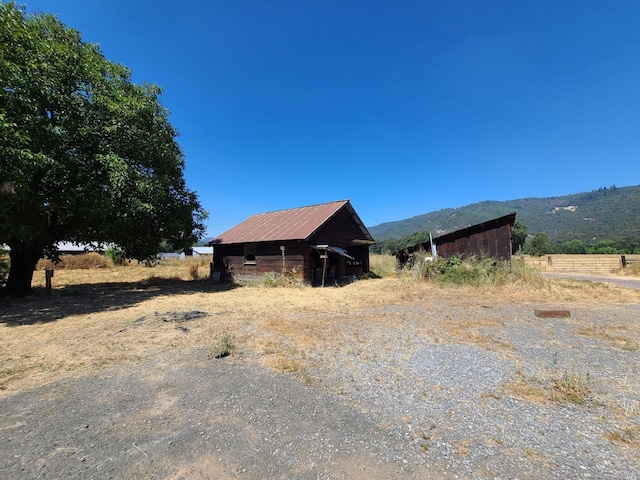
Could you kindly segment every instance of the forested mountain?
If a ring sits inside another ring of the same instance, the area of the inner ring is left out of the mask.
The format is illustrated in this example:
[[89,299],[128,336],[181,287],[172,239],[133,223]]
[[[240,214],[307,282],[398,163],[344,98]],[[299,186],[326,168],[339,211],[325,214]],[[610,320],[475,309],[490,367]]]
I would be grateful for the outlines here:
[[529,235],[544,232],[548,234],[554,243],[565,242],[575,239],[588,243],[626,238],[640,238],[640,186],[618,187],[613,186],[588,192],[548,198],[527,198],[505,201],[485,201],[454,209],[445,209],[416,216],[408,219],[367,227],[378,243],[393,238],[397,239],[417,232],[429,231],[436,236],[463,228],[514,212],[518,215],[515,220],[527,226]]

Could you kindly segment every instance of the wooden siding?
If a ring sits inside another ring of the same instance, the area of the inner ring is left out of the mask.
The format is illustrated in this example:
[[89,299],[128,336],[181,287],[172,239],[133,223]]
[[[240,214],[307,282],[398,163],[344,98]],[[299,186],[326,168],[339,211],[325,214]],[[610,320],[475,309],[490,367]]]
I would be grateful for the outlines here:
[[298,278],[303,279],[305,259],[305,247],[304,242],[294,241],[295,242],[263,242],[255,244],[255,264],[245,263],[244,244],[221,245],[215,246],[214,255],[214,271],[222,272],[227,271],[237,278],[254,279],[260,278],[269,272],[281,273],[283,266],[283,260],[281,246],[285,246],[284,267],[288,270],[295,270]]
[[[256,264],[245,264],[244,256],[230,256],[226,257],[230,271],[235,278],[254,279],[262,278],[266,273],[281,273],[283,264],[281,255],[274,256],[268,255],[256,255]],[[295,269],[296,277],[302,279],[304,262],[304,257],[301,255],[287,255],[285,258],[285,266],[286,270],[290,271]]]
[[363,233],[355,222],[350,214],[345,208],[338,212],[330,219],[316,232],[308,239],[309,245],[328,245],[337,246],[342,248],[346,248],[352,244],[353,240],[363,238]]
[[511,225],[508,223],[499,227],[488,230],[472,233],[466,236],[448,239],[436,244],[438,256],[447,257],[457,255],[463,258],[472,256],[483,257],[489,257],[501,260],[507,260],[511,258]]

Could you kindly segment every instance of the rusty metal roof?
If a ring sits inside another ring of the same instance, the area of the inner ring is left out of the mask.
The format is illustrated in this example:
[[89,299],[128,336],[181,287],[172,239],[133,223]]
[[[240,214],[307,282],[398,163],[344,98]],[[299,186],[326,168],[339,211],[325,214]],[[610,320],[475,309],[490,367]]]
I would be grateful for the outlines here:
[[289,240],[306,240],[338,212],[343,208],[347,208],[363,231],[363,240],[373,240],[351,206],[349,200],[342,200],[333,202],[259,214],[253,215],[246,220],[215,238],[209,243],[210,245]]

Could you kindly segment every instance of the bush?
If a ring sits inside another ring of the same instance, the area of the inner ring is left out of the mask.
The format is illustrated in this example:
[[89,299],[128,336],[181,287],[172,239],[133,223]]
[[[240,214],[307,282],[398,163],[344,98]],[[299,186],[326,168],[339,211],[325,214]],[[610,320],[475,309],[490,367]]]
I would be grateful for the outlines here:
[[7,253],[0,247],[0,287],[4,286],[6,282],[8,276],[9,268],[9,259]]
[[111,261],[115,266],[123,265],[126,259],[124,252],[120,247],[116,246],[111,246],[105,250],[105,254]]
[[457,257],[441,258],[432,262],[425,262],[422,267],[421,274],[423,278],[448,284],[480,286],[485,285],[502,285],[519,280],[530,281],[532,276],[536,276],[532,271],[528,269],[520,262],[499,261],[492,258],[478,258],[474,257],[464,260]]

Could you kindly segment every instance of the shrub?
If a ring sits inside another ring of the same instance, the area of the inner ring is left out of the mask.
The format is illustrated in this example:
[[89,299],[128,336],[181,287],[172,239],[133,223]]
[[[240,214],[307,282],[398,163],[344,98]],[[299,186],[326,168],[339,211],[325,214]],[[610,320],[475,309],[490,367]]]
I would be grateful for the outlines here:
[[492,258],[478,258],[474,257],[464,260],[458,257],[441,258],[432,262],[425,262],[422,266],[421,274],[423,278],[449,284],[478,286],[485,285],[502,285],[519,280],[529,281],[540,276],[535,271],[527,267],[521,262],[498,261]]
[[120,247],[114,245],[109,247],[105,250],[105,254],[111,261],[115,266],[123,265],[126,259],[124,252]]
[[6,282],[8,276],[9,266],[9,259],[7,253],[0,247],[0,287],[2,287]]

